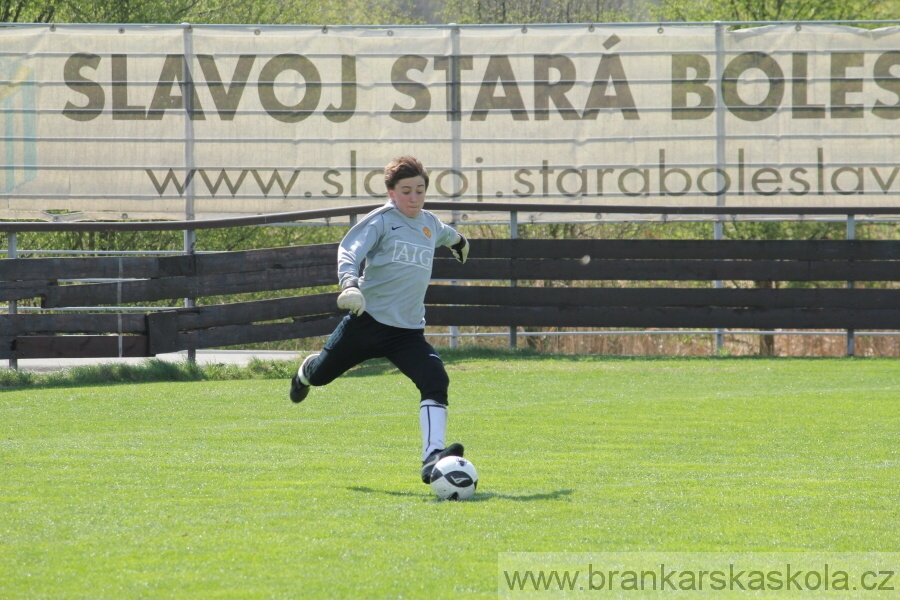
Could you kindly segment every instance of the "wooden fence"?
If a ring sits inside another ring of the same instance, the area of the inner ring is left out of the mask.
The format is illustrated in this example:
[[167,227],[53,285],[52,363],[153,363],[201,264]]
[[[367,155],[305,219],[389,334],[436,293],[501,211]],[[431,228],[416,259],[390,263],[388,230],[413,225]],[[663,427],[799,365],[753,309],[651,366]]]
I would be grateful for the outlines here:
[[[434,280],[426,295],[428,323],[435,326],[693,328],[900,330],[900,289],[889,285],[900,281],[900,241],[573,240],[474,239],[469,261],[462,266],[443,250],[434,257]],[[343,315],[335,306],[337,292],[306,294],[304,288],[336,285],[336,243],[311,246],[159,257],[10,258],[0,262],[0,301],[12,302],[38,298],[45,312],[0,315],[0,359],[67,357],[147,357],[162,353],[327,335]],[[140,312],[98,312],[99,307],[115,307],[182,298],[197,298],[197,306]],[[285,295],[276,299],[215,304],[204,303],[203,298],[279,290]],[[752,282],[803,282],[806,287],[756,288]],[[114,281],[61,284],[59,280],[109,279]],[[743,282],[731,287],[714,287],[713,281]]]
[[[517,280],[517,286],[431,286],[426,296],[428,311],[429,324],[452,325],[570,327],[809,329],[900,329],[900,289],[847,288],[845,282],[895,282],[900,280],[900,241],[817,241],[531,240],[476,240],[472,244],[471,260],[464,266],[447,259],[436,260],[435,276],[450,279]],[[750,282],[788,281],[810,283],[816,287],[762,288],[746,287],[716,288],[711,283],[718,280]],[[589,287],[578,283],[589,281],[620,282],[649,282],[647,287]],[[556,281],[561,287],[532,287],[525,280]],[[703,287],[661,287],[657,282],[686,282]]]

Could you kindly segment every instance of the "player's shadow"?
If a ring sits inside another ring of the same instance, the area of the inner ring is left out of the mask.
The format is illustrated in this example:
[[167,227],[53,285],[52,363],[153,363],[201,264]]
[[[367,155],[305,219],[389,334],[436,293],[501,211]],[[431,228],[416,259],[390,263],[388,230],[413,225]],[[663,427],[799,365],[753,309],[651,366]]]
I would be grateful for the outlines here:
[[566,500],[574,493],[574,489],[562,489],[549,492],[525,494],[503,494],[491,492],[476,493],[469,501],[479,502],[480,501],[488,501],[498,499],[520,502],[542,501],[553,500]]
[[[549,492],[525,494],[503,494],[491,492],[478,492],[466,502],[483,502],[498,499],[519,502],[526,502],[560,500],[565,500],[574,493],[574,489],[563,489]],[[382,490],[361,486],[351,486],[346,489],[356,492],[368,494],[378,494],[399,497],[428,497],[437,501],[441,501],[429,492],[421,492]]]
[[346,489],[356,492],[368,494],[376,494],[400,497],[419,497],[424,495],[420,493],[409,491],[382,490],[361,486],[350,486]]

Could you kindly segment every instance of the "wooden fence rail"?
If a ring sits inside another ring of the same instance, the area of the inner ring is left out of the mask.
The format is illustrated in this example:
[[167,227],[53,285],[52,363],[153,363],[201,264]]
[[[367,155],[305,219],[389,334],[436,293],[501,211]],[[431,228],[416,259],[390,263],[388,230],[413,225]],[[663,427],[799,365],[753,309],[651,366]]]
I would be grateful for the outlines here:
[[[435,326],[813,329],[900,329],[900,241],[570,240],[472,240],[471,259],[463,266],[442,249],[434,259],[433,284],[426,295],[428,323]],[[0,261],[0,301],[40,300],[42,308],[60,311],[0,315],[0,359],[72,357],[152,356],[161,353],[328,335],[342,316],[334,304],[338,292],[308,293],[308,289],[336,285],[336,244],[167,257],[15,258]],[[185,298],[198,298],[197,306],[134,313],[121,310],[121,306]],[[283,298],[214,304],[214,297],[281,290]],[[802,286],[755,288],[754,282],[801,282]],[[718,279],[736,283],[719,289],[711,284]],[[72,283],[83,279],[114,279],[109,282]]]

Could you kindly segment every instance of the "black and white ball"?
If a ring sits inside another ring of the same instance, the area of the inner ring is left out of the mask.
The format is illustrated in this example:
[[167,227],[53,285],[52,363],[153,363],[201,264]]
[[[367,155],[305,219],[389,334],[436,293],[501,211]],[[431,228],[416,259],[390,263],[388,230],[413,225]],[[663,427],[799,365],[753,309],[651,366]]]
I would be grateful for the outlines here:
[[430,484],[434,492],[441,498],[445,500],[465,500],[470,498],[474,495],[478,481],[478,475],[474,465],[466,458],[449,456],[444,458],[437,462],[432,473],[432,479]]

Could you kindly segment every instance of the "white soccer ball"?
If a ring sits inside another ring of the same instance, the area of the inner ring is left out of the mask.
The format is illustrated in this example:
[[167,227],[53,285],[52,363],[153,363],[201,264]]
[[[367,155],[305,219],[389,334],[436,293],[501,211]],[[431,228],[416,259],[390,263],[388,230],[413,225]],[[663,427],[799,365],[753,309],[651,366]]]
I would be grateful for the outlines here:
[[438,461],[434,467],[430,484],[433,490],[442,500],[465,500],[470,498],[474,495],[478,481],[478,475],[474,465],[466,458],[449,456]]

